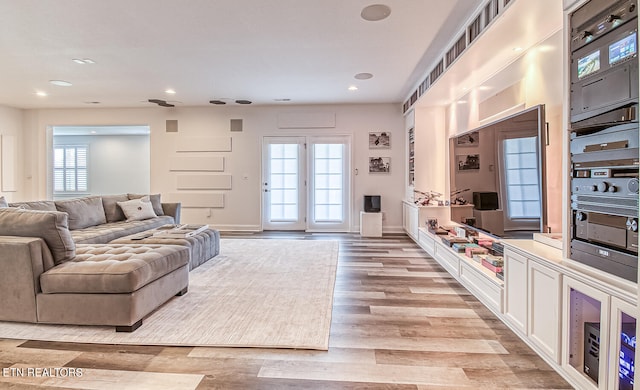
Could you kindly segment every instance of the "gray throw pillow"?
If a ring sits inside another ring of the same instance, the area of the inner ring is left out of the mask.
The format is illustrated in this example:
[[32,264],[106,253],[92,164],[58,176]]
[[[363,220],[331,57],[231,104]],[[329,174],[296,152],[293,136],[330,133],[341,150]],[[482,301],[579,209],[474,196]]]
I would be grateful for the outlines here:
[[162,207],[161,200],[161,194],[153,194],[149,195],[139,194],[130,194],[129,192],[128,197],[130,200],[134,199],[138,199],[143,197],[145,196],[149,196],[149,198],[153,207],[154,213],[155,211],[156,216],[163,216],[164,214]]
[[8,203],[5,198],[4,196],[0,196],[0,208],[4,208],[8,207]]
[[58,211],[65,212],[69,215],[69,230],[75,230],[106,223],[106,217],[102,202],[102,198],[97,196],[90,197],[86,197],[54,201]]
[[68,217],[66,213],[55,211],[45,211],[21,209],[9,207],[0,209],[0,235],[27,237],[38,237],[43,239],[46,243],[54,259],[54,264],[59,264],[72,259],[75,257],[75,245],[68,228]]
[[111,222],[124,221],[126,218],[121,208],[117,204],[117,202],[124,202],[129,200],[127,194],[123,194],[119,195],[102,195],[102,201],[106,219],[107,222]]

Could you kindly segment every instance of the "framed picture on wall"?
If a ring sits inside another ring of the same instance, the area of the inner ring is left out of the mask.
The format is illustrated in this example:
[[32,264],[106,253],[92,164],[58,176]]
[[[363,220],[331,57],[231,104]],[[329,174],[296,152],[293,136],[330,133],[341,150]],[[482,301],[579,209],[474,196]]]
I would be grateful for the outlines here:
[[475,131],[468,133],[460,136],[456,138],[456,144],[459,146],[478,146],[479,144],[479,133],[478,131]]
[[369,173],[390,173],[390,157],[369,157]]
[[470,154],[466,155],[456,155],[457,169],[459,171],[468,171],[479,170],[480,168],[479,158],[479,154]]
[[369,149],[390,149],[390,132],[369,132]]

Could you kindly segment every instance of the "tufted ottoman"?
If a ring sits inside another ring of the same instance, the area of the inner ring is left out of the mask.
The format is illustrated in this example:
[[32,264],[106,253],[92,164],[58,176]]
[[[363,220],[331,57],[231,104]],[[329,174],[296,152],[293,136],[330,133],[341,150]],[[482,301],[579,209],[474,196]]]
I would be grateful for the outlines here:
[[189,268],[192,270],[208,261],[219,254],[220,248],[220,234],[218,230],[212,229],[207,229],[190,237],[178,238],[171,238],[160,236],[153,236],[152,233],[158,231],[154,229],[140,233],[123,237],[109,242],[112,244],[151,244],[176,245],[188,247],[191,255]]
[[37,308],[38,322],[66,324],[110,325],[116,326],[116,331],[133,331],[141,325],[143,317],[150,313],[175,295],[182,295],[187,292],[190,253],[188,248],[183,246],[143,244],[137,245],[105,244],[77,244],[75,258],[49,269],[40,276],[41,293],[37,297]]

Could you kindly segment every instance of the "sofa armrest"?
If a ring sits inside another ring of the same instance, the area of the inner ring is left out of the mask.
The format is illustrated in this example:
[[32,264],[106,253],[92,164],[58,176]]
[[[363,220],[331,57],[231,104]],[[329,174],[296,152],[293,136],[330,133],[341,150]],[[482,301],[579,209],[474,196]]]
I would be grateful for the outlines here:
[[180,223],[181,213],[181,203],[162,203],[162,208],[165,215],[168,215],[173,217],[174,219],[174,223],[178,224]]
[[36,296],[40,291],[39,277],[42,273],[53,266],[53,259],[48,247],[43,239],[30,237],[0,236],[0,298],[0,320],[6,321],[37,322]]

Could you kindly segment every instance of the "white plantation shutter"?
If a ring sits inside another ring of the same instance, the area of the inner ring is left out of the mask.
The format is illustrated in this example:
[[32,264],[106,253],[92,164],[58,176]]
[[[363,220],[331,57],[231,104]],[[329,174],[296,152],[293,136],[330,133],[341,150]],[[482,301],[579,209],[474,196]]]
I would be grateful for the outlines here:
[[53,178],[54,192],[88,192],[88,147],[85,145],[64,145],[54,147],[54,171]]

